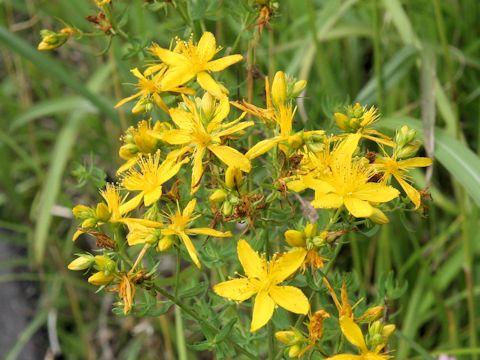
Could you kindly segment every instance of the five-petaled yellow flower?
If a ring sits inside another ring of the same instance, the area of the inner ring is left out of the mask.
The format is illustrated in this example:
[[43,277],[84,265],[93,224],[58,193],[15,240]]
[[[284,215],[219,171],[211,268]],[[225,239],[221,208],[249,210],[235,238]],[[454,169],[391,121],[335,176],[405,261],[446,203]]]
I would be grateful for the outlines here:
[[204,32],[197,45],[194,43],[192,37],[188,42],[178,40],[174,52],[157,46],[152,48],[152,52],[160,58],[169,68],[161,82],[164,88],[173,88],[186,83],[195,77],[199,85],[214,96],[218,98],[224,97],[227,90],[213,79],[209,72],[219,72],[243,59],[242,55],[230,55],[216,60],[212,60],[215,55],[221,48],[217,48],[215,37],[211,32]]
[[386,184],[392,176],[396,179],[408,197],[413,203],[416,209],[421,205],[421,197],[419,191],[407,182],[409,178],[408,171],[413,168],[420,167],[427,167],[432,164],[432,160],[427,157],[415,157],[403,160],[397,160],[395,156],[391,157],[385,154],[386,156],[377,158],[373,166],[378,172],[383,173],[383,180]]
[[161,230],[162,235],[168,236],[171,235],[176,235],[182,240],[192,260],[199,269],[201,265],[195,248],[189,236],[190,235],[204,235],[216,237],[231,237],[232,235],[231,231],[223,232],[208,228],[190,228],[189,226],[191,222],[201,215],[192,216],[196,203],[196,199],[192,199],[181,212],[179,207],[177,212],[169,217],[170,224],[167,224],[165,229]]
[[399,196],[399,191],[393,187],[370,181],[375,172],[373,168],[361,161],[357,161],[353,158],[353,154],[357,147],[361,134],[352,134],[347,137],[334,151],[329,170],[321,179],[316,179],[314,186],[315,192],[315,198],[311,204],[316,208],[339,208],[344,205],[350,214],[356,217],[371,217],[375,211],[371,203],[382,203],[390,201]]
[[213,289],[216,294],[229,299],[242,302],[250,298],[256,294],[253,310],[253,315],[250,329],[253,332],[261,328],[271,319],[276,305],[278,305],[289,311],[299,314],[307,314],[310,308],[309,302],[307,298],[300,289],[290,286],[283,286],[279,285],[298,270],[302,264],[306,255],[306,251],[302,248],[298,248],[273,259],[268,262],[252,249],[246,240],[239,240],[237,246],[238,257],[245,272],[246,277],[239,278],[223,282],[215,285]]
[[248,127],[253,125],[252,121],[242,121],[243,115],[231,122],[227,123],[223,122],[227,116],[230,110],[229,101],[225,98],[218,101],[206,92],[204,96],[201,100],[197,98],[197,102],[192,101],[184,96],[184,103],[188,111],[181,108],[170,109],[170,114],[173,122],[177,125],[178,129],[167,131],[161,133],[155,132],[151,132],[152,135],[168,143],[175,145],[184,145],[184,149],[193,150],[193,166],[191,184],[191,192],[194,193],[198,190],[203,172],[203,159],[207,151],[211,152],[223,162],[229,166],[234,166],[245,172],[249,172],[251,168],[250,161],[241,153],[237,150],[229,146],[223,144],[222,138],[227,137],[239,132]]
[[149,154],[145,157],[139,158],[138,163],[140,170],[131,169],[126,172],[121,184],[129,191],[139,191],[141,192],[130,201],[139,203],[143,199],[145,206],[150,206],[154,203],[159,200],[162,194],[162,185],[176,175],[185,161],[176,162],[167,158],[164,162],[160,163],[160,151],[158,151],[153,155]]
[[152,102],[167,113],[169,109],[159,94],[162,92],[173,92],[193,95],[195,92],[191,89],[179,86],[174,86],[168,87],[163,84],[161,80],[164,78],[166,67],[150,78],[144,75],[136,68],[131,70],[132,74],[139,80],[136,86],[139,90],[134,94],[119,101],[115,106],[115,109],[134,99],[140,98],[132,109],[132,113],[136,114],[143,112],[147,109],[148,104]]

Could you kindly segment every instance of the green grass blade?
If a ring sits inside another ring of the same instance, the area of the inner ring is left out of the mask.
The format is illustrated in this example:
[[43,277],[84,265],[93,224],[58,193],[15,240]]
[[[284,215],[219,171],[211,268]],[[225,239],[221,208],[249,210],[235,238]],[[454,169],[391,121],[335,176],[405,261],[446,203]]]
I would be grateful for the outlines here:
[[80,95],[86,98],[102,112],[115,121],[119,121],[117,112],[113,108],[113,104],[109,104],[106,100],[95,94],[91,91],[79,81],[72,76],[72,71],[68,71],[61,63],[53,58],[49,55],[40,52],[26,42],[21,38],[6,29],[0,25],[0,43],[31,62],[53,78],[61,82],[75,91]]

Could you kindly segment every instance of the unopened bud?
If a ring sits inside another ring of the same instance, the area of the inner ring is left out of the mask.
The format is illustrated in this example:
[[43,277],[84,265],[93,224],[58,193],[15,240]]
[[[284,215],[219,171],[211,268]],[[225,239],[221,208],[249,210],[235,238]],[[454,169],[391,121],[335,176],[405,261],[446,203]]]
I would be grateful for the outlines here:
[[87,269],[88,268],[92,265],[94,261],[94,257],[92,255],[86,254],[85,255],[81,255],[76,259],[69,263],[68,268],[70,270],[78,271]]
[[86,218],[93,217],[94,213],[93,209],[84,205],[76,205],[72,210],[72,212],[75,218],[85,219]]
[[403,125],[397,132],[395,136],[395,143],[398,145],[396,146],[401,148],[405,146],[414,140],[416,136],[416,130],[414,129],[410,129],[407,125]]
[[277,71],[275,75],[272,84],[272,98],[274,105],[278,107],[285,104],[286,100],[287,94],[286,80],[285,73],[281,71]]
[[300,355],[301,349],[299,345],[295,345],[291,346],[288,353],[289,357],[293,358],[298,357],[299,353]]
[[111,274],[106,275],[103,271],[99,271],[88,278],[88,282],[93,285],[98,286],[107,285],[113,280],[114,276]]
[[379,319],[383,316],[383,312],[384,308],[383,306],[376,306],[368,309],[357,319],[360,322],[370,323]]
[[317,226],[318,225],[309,223],[305,226],[304,230],[305,236],[308,238],[312,238],[316,235],[317,231]]
[[307,81],[305,80],[299,80],[294,83],[291,93],[290,97],[294,98],[298,97],[303,90],[306,86],[307,85]]
[[238,168],[233,166],[229,166],[226,171],[225,174],[225,183],[227,187],[231,189],[235,189],[240,186],[243,182],[243,178],[241,170]]
[[102,222],[106,222],[110,219],[111,215],[108,208],[106,204],[102,202],[102,203],[97,204],[96,211],[95,211],[97,219]]
[[390,337],[394,332],[396,330],[396,326],[393,324],[388,324],[383,327],[382,336],[384,336],[386,338]]
[[172,236],[163,236],[159,241],[157,247],[157,251],[161,252],[166,251],[171,248],[174,242],[174,241]]
[[303,137],[301,133],[296,133],[295,135],[289,136],[287,141],[291,148],[296,149],[303,145]]
[[233,211],[233,206],[231,202],[227,200],[227,201],[224,202],[222,206],[222,213],[224,216],[228,216],[232,215]]
[[87,218],[89,219],[85,219],[81,224],[81,227],[85,229],[90,229],[94,228],[97,224],[97,220],[94,218]]
[[414,142],[407,145],[398,150],[396,154],[397,158],[398,159],[402,159],[411,157],[415,155],[419,149],[420,147],[420,142]]
[[119,155],[122,159],[127,160],[129,160],[134,155],[138,152],[138,148],[135,144],[131,143],[129,143],[120,147],[119,151]]
[[305,247],[306,245],[306,241],[305,234],[302,232],[295,230],[286,230],[284,234],[286,240],[289,245],[295,247]]
[[40,33],[42,40],[38,45],[37,49],[41,51],[46,51],[53,50],[63,45],[68,39],[72,35],[67,32],[62,31],[58,33],[54,32],[50,30],[45,29],[40,31]]
[[285,331],[277,331],[275,334],[275,338],[279,341],[283,343],[288,345],[295,344],[298,340],[296,333],[296,332],[289,330]]
[[210,202],[217,203],[221,203],[225,200],[227,196],[227,192],[225,190],[221,189],[217,189],[216,191],[212,193],[209,198]]
[[372,213],[372,215],[368,218],[377,224],[379,224],[381,225],[389,223],[389,220],[387,216],[379,209],[374,207]]

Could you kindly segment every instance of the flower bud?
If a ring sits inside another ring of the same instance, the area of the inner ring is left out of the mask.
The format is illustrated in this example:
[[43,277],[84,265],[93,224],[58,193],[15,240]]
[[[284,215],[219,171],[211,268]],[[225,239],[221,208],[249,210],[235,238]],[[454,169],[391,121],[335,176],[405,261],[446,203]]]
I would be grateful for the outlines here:
[[309,223],[305,226],[304,230],[305,236],[308,238],[312,238],[316,235],[317,231],[317,226],[318,225]]
[[215,99],[210,93],[206,92],[205,93],[201,100],[201,109],[203,113],[204,118],[208,120],[211,119],[212,115],[216,108]]
[[168,235],[170,236],[166,236],[162,237],[158,243],[157,247],[157,251],[161,252],[169,250],[172,246],[174,242],[173,237],[173,236]]
[[401,148],[405,146],[414,140],[416,136],[416,130],[414,129],[410,129],[407,125],[403,125],[397,132],[395,136],[395,143],[398,145],[396,146]]
[[374,207],[372,213],[372,215],[368,218],[377,224],[379,224],[381,225],[389,223],[389,220],[387,216],[379,209]]
[[106,204],[102,202],[102,203],[97,204],[96,211],[96,217],[99,221],[106,222],[110,219],[111,215],[108,208]]
[[360,322],[370,323],[379,319],[383,316],[383,312],[384,308],[383,306],[376,306],[368,309],[357,319]]
[[297,149],[302,146],[304,142],[302,133],[296,133],[296,134],[289,136],[287,141],[288,141],[289,146],[294,149]]
[[42,40],[38,45],[37,49],[41,51],[46,51],[53,50],[63,45],[68,39],[70,35],[68,32],[64,31],[57,33],[50,30],[45,29],[40,31],[40,33]]
[[86,219],[86,218],[93,217],[94,213],[93,209],[84,205],[76,205],[72,210],[72,212],[75,218]]
[[334,115],[334,117],[338,127],[342,130],[347,131],[347,130],[349,126],[349,121],[348,117],[345,114],[337,112]]
[[287,94],[286,80],[285,73],[281,71],[277,71],[275,75],[273,80],[271,93],[272,91],[272,98],[274,105],[278,107],[285,104],[286,100]]
[[305,234],[302,232],[295,230],[286,230],[284,234],[286,240],[289,245],[295,247],[305,247],[306,245],[306,241]]
[[390,337],[394,332],[396,330],[396,326],[393,324],[388,324],[384,326],[382,332],[382,336],[384,336],[386,338]]
[[419,149],[420,147],[420,142],[414,142],[401,148],[396,152],[397,158],[398,159],[402,159],[411,157],[415,155]]
[[294,83],[291,93],[290,97],[294,98],[298,97],[303,90],[306,86],[307,85],[307,81],[305,80],[299,80]]
[[78,271],[80,270],[84,270],[90,267],[94,262],[94,258],[92,255],[88,254],[83,254],[85,255],[81,255],[76,259],[69,263],[68,268],[70,270]]
[[243,182],[242,172],[239,168],[231,166],[229,166],[226,171],[225,174],[225,183],[227,187],[231,189],[235,189],[238,187],[240,187]]
[[293,358],[298,357],[299,353],[300,355],[301,349],[299,345],[295,345],[291,346],[288,353],[289,357]]
[[89,219],[85,219],[81,224],[81,227],[86,229],[90,229],[94,228],[97,224],[97,220],[94,218],[87,218]]
[[103,271],[108,274],[114,270],[116,265],[114,261],[107,256],[103,255],[96,255],[94,259],[95,264],[97,269],[101,271]]
[[138,148],[135,144],[131,143],[129,143],[120,147],[119,151],[119,155],[122,159],[127,160],[129,160],[134,155],[138,152]]
[[100,271],[92,275],[87,279],[90,284],[98,286],[107,285],[113,280],[114,276],[112,274],[106,275],[104,272]]
[[222,213],[224,216],[228,216],[232,215],[234,208],[231,202],[227,200],[227,201],[224,202],[222,206]]
[[298,340],[296,332],[294,331],[288,330],[290,331],[277,331],[275,334],[275,338],[279,341],[283,343],[288,345],[295,344]]
[[210,202],[217,203],[221,203],[225,200],[227,196],[227,192],[225,190],[221,189],[217,189],[216,191],[212,193],[209,198]]

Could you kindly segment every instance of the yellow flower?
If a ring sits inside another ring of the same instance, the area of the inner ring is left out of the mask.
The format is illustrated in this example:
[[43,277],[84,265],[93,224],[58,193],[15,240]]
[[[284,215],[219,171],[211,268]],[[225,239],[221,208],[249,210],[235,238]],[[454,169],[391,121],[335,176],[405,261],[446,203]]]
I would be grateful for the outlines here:
[[118,187],[108,182],[105,189],[100,191],[100,193],[105,202],[97,204],[95,209],[90,208],[83,205],[77,205],[73,210],[74,216],[83,220],[80,227],[74,234],[72,239],[74,241],[82,234],[93,228],[108,222],[109,223],[122,223],[127,225],[133,223],[139,223],[145,226],[151,226],[156,227],[157,223],[149,220],[125,217],[123,216],[135,209],[140,203],[142,199],[140,197],[136,197],[128,201],[126,196],[122,198],[120,195]]
[[150,121],[143,120],[138,123],[136,127],[129,127],[122,138],[124,145],[121,146],[119,150],[119,154],[121,158],[127,161],[118,169],[117,174],[119,174],[129,169],[135,165],[140,155],[153,154],[159,149],[159,140],[149,134],[152,130],[158,133],[168,130],[171,130],[171,126],[169,123],[157,121],[152,128]]
[[393,148],[395,144],[389,137],[373,129],[368,128],[378,120],[379,116],[377,109],[373,106],[368,110],[366,106],[362,107],[358,102],[353,106],[348,106],[346,109],[346,114],[338,112],[334,114],[335,120],[340,129],[344,130],[345,132],[358,133],[364,138]]
[[267,108],[263,109],[247,103],[233,102],[233,104],[240,109],[260,118],[264,121],[277,123],[279,130],[279,134],[271,138],[263,140],[254,145],[245,155],[245,156],[251,160],[265,153],[278,144],[281,150],[287,154],[290,148],[296,150],[304,144],[305,140],[313,138],[315,136],[324,136],[324,130],[306,131],[295,133],[293,131],[293,120],[296,109],[292,107],[292,103],[291,99],[306,85],[306,81],[298,81],[294,83],[288,81],[284,72],[278,70],[274,77],[271,89],[268,78],[265,79],[266,83],[265,87]]
[[119,101],[114,107],[117,108],[132,100],[139,98],[136,104],[132,109],[132,113],[140,113],[146,111],[152,102],[166,112],[168,112],[168,107],[162,99],[159,93],[168,91],[187,94],[194,94],[195,92],[191,89],[178,86],[166,87],[161,81],[165,74],[166,68],[149,78],[144,75],[136,68],[131,70],[131,72],[138,80],[136,87],[140,90],[134,94]]
[[378,346],[372,351],[369,350],[367,346],[362,332],[360,328],[353,320],[353,319],[347,316],[340,316],[340,324],[341,330],[346,339],[360,351],[360,355],[345,354],[341,354],[330,357],[325,360],[386,360],[391,358],[391,356],[379,353],[383,350],[383,346]]
[[121,183],[127,190],[134,191],[141,191],[138,195],[133,198],[130,202],[137,202],[137,204],[143,199],[145,206],[150,206],[154,203],[159,200],[162,194],[162,185],[178,173],[178,172],[185,161],[175,162],[168,159],[161,163],[160,162],[160,153],[158,150],[154,155],[148,154],[148,156],[140,158],[138,164],[141,170],[130,169],[125,175]]
[[201,265],[195,248],[189,236],[190,235],[204,235],[216,237],[231,237],[232,235],[231,231],[223,232],[208,228],[189,228],[190,223],[199,216],[192,216],[196,203],[196,199],[192,199],[186,206],[181,213],[180,208],[178,208],[177,212],[169,217],[170,224],[167,225],[166,228],[161,230],[162,235],[168,236],[175,235],[179,237],[186,247],[188,253],[192,260],[199,269]]
[[408,197],[413,203],[416,209],[421,205],[421,197],[418,191],[405,180],[409,179],[408,171],[413,168],[422,167],[427,167],[432,164],[432,160],[427,157],[415,157],[403,160],[397,160],[395,156],[391,157],[385,154],[385,156],[377,158],[373,166],[378,172],[383,173],[383,180],[386,184],[392,176],[396,179]]
[[399,192],[395,188],[382,184],[369,181],[374,173],[374,169],[361,161],[355,161],[352,157],[361,135],[359,134],[354,134],[348,136],[334,151],[333,157],[329,170],[322,179],[317,179],[314,185],[315,193],[315,198],[311,204],[316,208],[339,208],[345,205],[346,209],[355,217],[364,217],[368,218],[374,214],[374,208],[371,203],[381,203],[390,201],[398,196]]
[[251,168],[250,161],[241,153],[237,150],[231,147],[222,144],[222,138],[230,136],[248,127],[254,125],[252,121],[241,122],[243,115],[231,122],[227,123],[223,123],[230,110],[228,99],[224,98],[218,101],[213,99],[207,92],[201,100],[197,98],[197,104],[185,97],[184,98],[184,103],[188,111],[179,108],[171,109],[170,114],[173,121],[179,129],[168,131],[161,134],[152,132],[152,135],[169,143],[175,145],[185,145],[184,149],[188,149],[193,151],[193,164],[191,184],[191,192],[194,193],[198,190],[203,172],[203,158],[207,150],[211,152],[223,162],[229,166],[234,166],[245,172],[249,172]]
[[221,49],[217,48],[215,37],[211,32],[204,32],[197,45],[191,37],[188,42],[178,40],[174,52],[157,46],[152,49],[152,52],[160,58],[169,68],[161,82],[163,88],[173,88],[182,85],[196,77],[197,82],[202,88],[218,98],[224,97],[226,90],[223,86],[219,85],[208,72],[219,72],[243,59],[242,55],[231,55],[216,60],[212,60],[215,54]]
[[269,262],[259,256],[250,246],[246,240],[240,240],[237,245],[238,256],[241,264],[247,276],[223,282],[215,285],[213,289],[216,294],[229,299],[242,302],[250,298],[256,294],[253,310],[253,315],[250,330],[253,332],[261,328],[271,319],[276,305],[278,305],[289,311],[299,314],[307,314],[310,308],[308,300],[301,290],[292,286],[279,286],[279,284],[296,272],[302,264],[307,252],[301,248],[293,250],[278,257],[275,257]]

